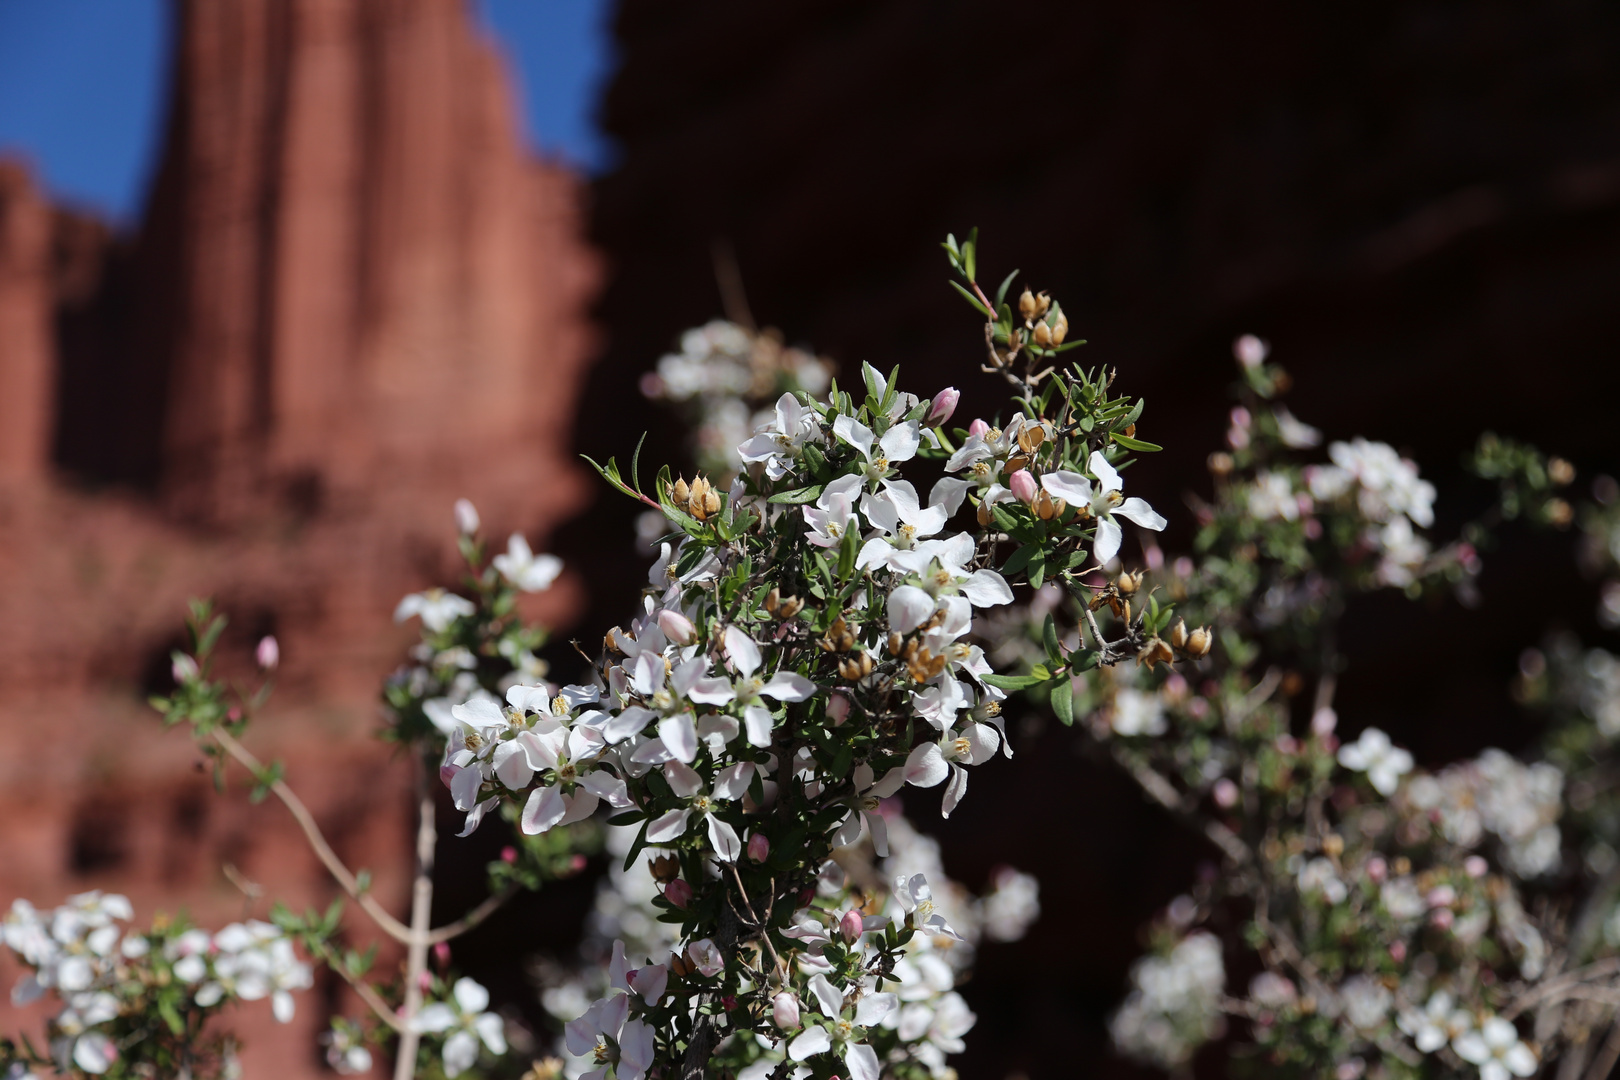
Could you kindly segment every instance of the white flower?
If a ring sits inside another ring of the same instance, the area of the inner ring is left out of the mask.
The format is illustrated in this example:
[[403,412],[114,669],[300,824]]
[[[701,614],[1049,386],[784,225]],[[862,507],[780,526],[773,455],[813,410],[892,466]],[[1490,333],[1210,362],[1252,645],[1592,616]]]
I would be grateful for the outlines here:
[[1278,406],[1274,414],[1278,425],[1281,441],[1290,448],[1301,449],[1314,447],[1320,444],[1323,435],[1319,430],[1300,421],[1292,415],[1286,407]]
[[[582,1016],[565,1025],[565,1043],[570,1054],[589,1060],[593,1056],[603,1066],[586,1074],[581,1080],[603,1080],[614,1059],[617,1080],[643,1080],[652,1062],[656,1047],[656,1034],[650,1026],[641,1020],[628,1020],[629,994],[615,992],[591,1005]],[[610,1039],[618,1048],[616,1053],[609,1044]]]
[[519,532],[510,535],[507,553],[493,557],[492,564],[507,580],[520,589],[527,592],[539,592],[549,588],[561,572],[562,562],[558,557],[548,554],[534,555],[525,538]]
[[1509,1080],[1510,1076],[1529,1077],[1537,1071],[1539,1063],[1534,1051],[1519,1038],[1517,1030],[1511,1022],[1495,1015],[1484,1021],[1478,1030],[1467,1031],[1453,1039],[1452,1047],[1459,1057],[1479,1067],[1480,1080]]
[[1294,494],[1290,479],[1282,473],[1265,472],[1258,475],[1253,486],[1248,491],[1247,497],[1249,513],[1258,520],[1273,520],[1278,519],[1293,521],[1298,519],[1300,510],[1298,497]]
[[810,543],[823,548],[834,548],[840,545],[852,526],[858,528],[859,521],[855,519],[856,499],[862,489],[862,479],[857,476],[843,476],[829,483],[818,498],[815,507],[803,506],[801,511],[810,529],[806,534]]
[[764,463],[766,474],[773,481],[780,479],[790,471],[807,441],[819,441],[821,429],[814,409],[801,404],[792,393],[784,393],[775,404],[775,420],[737,448],[741,460],[746,463]]
[[917,931],[931,936],[935,935],[960,940],[960,936],[937,910],[931,889],[924,874],[917,874],[908,878],[903,875],[896,876],[893,895],[905,913],[912,916],[912,924]]
[[453,1003],[435,1002],[424,1007],[415,1018],[414,1027],[418,1032],[427,1033],[451,1032],[445,1043],[443,1053],[444,1068],[447,1076],[454,1077],[474,1066],[478,1060],[480,1038],[492,1053],[499,1055],[506,1053],[507,1045],[504,1035],[504,1023],[497,1014],[487,1011],[489,996],[487,990],[472,979],[463,977],[456,982],[452,990]]
[[1457,1007],[1452,995],[1443,989],[1432,994],[1422,1010],[1408,1008],[1402,1011],[1397,1020],[1397,1026],[1412,1039],[1418,1050],[1424,1053],[1433,1053],[1471,1029],[1473,1025],[1472,1015],[1466,1010]]
[[1302,893],[1319,893],[1331,904],[1339,904],[1347,898],[1348,891],[1344,883],[1339,877],[1332,862],[1328,858],[1318,857],[1307,862],[1298,874],[1297,885]]
[[1146,529],[1162,532],[1167,523],[1146,501],[1135,497],[1127,499],[1122,496],[1122,480],[1100,451],[1092,451],[1087,465],[1099,483],[1095,489],[1088,478],[1074,471],[1062,470],[1045,474],[1041,479],[1043,488],[1050,494],[1078,507],[1088,508],[1097,521],[1093,555],[1101,565],[1113,561],[1122,544],[1122,530],[1114,518],[1115,513]]
[[470,601],[439,588],[433,588],[421,593],[409,594],[402,599],[396,608],[394,615],[394,622],[403,622],[413,616],[420,616],[427,629],[435,633],[442,632],[457,618],[473,615],[477,609]]
[[914,747],[908,757],[905,769],[906,781],[915,786],[928,788],[950,779],[942,803],[942,817],[948,817],[965,795],[968,778],[964,764],[977,765],[993,757],[999,744],[998,733],[990,726],[971,721],[964,726],[960,735],[954,730],[947,728],[938,742],[927,742]]
[[1130,689],[1122,689],[1116,693],[1111,718],[1111,726],[1116,733],[1123,736],[1158,736],[1168,730],[1161,700],[1157,694]]
[[948,508],[941,505],[920,506],[918,497],[912,485],[905,481],[885,481],[882,491],[862,497],[861,512],[879,533],[871,537],[862,548],[856,563],[858,569],[877,568],[900,568],[892,558],[893,552],[913,549],[918,541],[938,533],[948,518]]
[[849,415],[840,415],[835,419],[833,428],[835,436],[859,450],[866,462],[862,472],[867,479],[878,480],[887,476],[894,465],[914,457],[921,441],[919,422],[911,421],[894,425],[879,438],[867,427]]
[[1338,752],[1338,761],[1344,768],[1367,773],[1369,781],[1380,794],[1388,796],[1395,792],[1402,776],[1412,770],[1414,762],[1411,753],[1393,745],[1386,733],[1376,727],[1368,727],[1356,742],[1343,745]]
[[348,1029],[335,1029],[322,1035],[322,1041],[327,1044],[326,1059],[330,1067],[340,1074],[349,1075],[369,1072],[374,1064],[369,1050],[358,1042]]

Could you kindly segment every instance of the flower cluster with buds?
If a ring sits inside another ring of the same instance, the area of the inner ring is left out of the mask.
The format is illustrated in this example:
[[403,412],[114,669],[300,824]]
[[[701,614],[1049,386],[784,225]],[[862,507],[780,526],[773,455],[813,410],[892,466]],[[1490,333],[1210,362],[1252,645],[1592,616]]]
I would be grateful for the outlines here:
[[48,1054],[37,1053],[29,1043],[0,1042],[0,1067],[8,1079],[34,1075],[36,1068],[66,1074],[230,1076],[236,1068],[234,1041],[204,1032],[209,1020],[228,1004],[269,999],[277,1021],[290,1022],[295,1009],[292,993],[313,984],[312,966],[298,958],[291,939],[277,926],[257,921],[231,924],[212,934],[181,921],[160,918],[148,932],[134,931],[122,926],[133,918],[133,907],[123,895],[90,892],[70,897],[58,908],[40,911],[25,900],[16,900],[0,924],[0,940],[29,970],[10,993],[13,1005],[27,1005],[51,993],[64,1005],[48,1024]]

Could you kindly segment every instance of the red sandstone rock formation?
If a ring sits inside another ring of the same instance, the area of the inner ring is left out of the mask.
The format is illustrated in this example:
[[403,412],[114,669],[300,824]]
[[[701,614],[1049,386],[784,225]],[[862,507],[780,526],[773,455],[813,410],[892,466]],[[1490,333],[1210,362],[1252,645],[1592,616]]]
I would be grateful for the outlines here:
[[[241,916],[244,898],[219,873],[224,861],[294,905],[324,902],[333,894],[281,807],[212,795],[183,733],[163,733],[140,699],[160,684],[187,596],[214,595],[237,620],[231,651],[241,665],[258,633],[278,633],[285,659],[271,713],[250,738],[267,757],[278,755],[345,857],[372,870],[378,894],[404,907],[409,775],[374,739],[377,686],[415,632],[387,622],[397,596],[453,572],[451,502],[472,497],[493,536],[520,528],[537,542],[580,503],[585,485],[567,458],[575,399],[593,341],[584,313],[599,272],[583,241],[578,180],[525,153],[501,61],[458,0],[188,0],[182,4],[174,102],[161,171],[137,245],[125,252],[83,221],[52,211],[17,166],[0,167],[0,851],[0,907],[19,895],[47,905],[86,887],[128,891],[142,917],[183,907],[210,924]],[[273,1033],[264,1007],[244,1016],[247,1076],[314,1075],[314,1036],[338,998],[303,997],[294,1031]],[[140,481],[146,490],[92,493],[49,469],[54,460],[89,480]],[[567,579],[536,610],[561,621],[578,592]],[[24,1025],[20,1014],[0,1004],[0,1031]]]

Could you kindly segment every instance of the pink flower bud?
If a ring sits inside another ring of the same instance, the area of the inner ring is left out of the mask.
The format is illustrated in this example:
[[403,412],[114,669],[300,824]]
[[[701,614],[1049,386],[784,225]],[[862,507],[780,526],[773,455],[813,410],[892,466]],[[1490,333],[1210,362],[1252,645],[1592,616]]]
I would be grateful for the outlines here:
[[737,998],[733,995],[722,995],[721,1002],[724,1009],[729,1012],[737,1007]]
[[463,535],[470,536],[477,533],[481,524],[480,517],[475,507],[468,499],[463,498],[457,500],[454,506],[454,517],[459,532]]
[[274,670],[279,665],[279,647],[277,639],[272,635],[266,635],[259,642],[256,649],[256,660],[260,668],[266,671]]
[[500,857],[502,861],[508,864],[512,864],[516,862],[517,858],[517,851],[515,847],[509,845],[502,848],[500,853]]
[[684,646],[691,644],[696,639],[696,631],[692,622],[677,610],[663,609],[657,614],[657,623],[666,638],[677,645]]
[[747,847],[747,852],[749,859],[755,862],[763,862],[768,857],[770,846],[767,837],[761,833],[755,833],[750,837]]
[[1483,857],[1476,855],[1471,855],[1464,862],[1464,870],[1470,877],[1477,878],[1484,876],[1488,870],[1488,863]]
[[1234,807],[1239,800],[1240,793],[1236,784],[1228,778],[1222,778],[1214,785],[1212,793],[1214,800],[1218,806],[1227,809]]
[[970,424],[968,429],[970,436],[977,436],[981,437],[987,434],[990,429],[989,425],[981,419],[975,419]]
[[172,655],[171,674],[174,682],[178,685],[182,685],[195,679],[199,676],[199,668],[194,658],[182,653],[176,652]]
[[800,1025],[799,1005],[795,998],[789,993],[784,991],[777,994],[773,1001],[773,1019],[778,1028],[784,1031],[796,1030]]
[[1389,953],[1392,959],[1398,963],[1403,962],[1406,957],[1407,951],[1405,942],[1397,940],[1389,945]]
[[449,964],[451,957],[451,949],[448,942],[436,942],[433,947],[433,953],[434,959],[441,969],[445,967]]
[[839,930],[848,942],[854,942],[861,935],[863,928],[863,918],[860,911],[855,908],[851,908],[842,915],[839,921]]
[[1334,732],[1337,722],[1336,712],[1331,707],[1324,707],[1317,710],[1313,715],[1311,721],[1311,727],[1314,734],[1318,736],[1325,736]]
[[851,706],[849,698],[842,694],[834,693],[829,696],[827,707],[827,715],[834,727],[838,727],[847,721]]
[[1457,895],[1454,889],[1448,885],[1441,885],[1430,890],[1425,899],[1430,908],[1449,908],[1456,902]]
[[934,397],[927,420],[928,426],[936,426],[944,423],[950,419],[959,403],[960,395],[959,391],[953,387],[947,387]]
[[665,899],[677,908],[686,908],[690,902],[693,894],[690,885],[683,879],[677,878],[666,886],[664,893]]
[[1366,870],[1369,877],[1375,882],[1381,883],[1386,879],[1388,871],[1386,860],[1379,856],[1375,856],[1366,863]]
[[418,977],[418,983],[419,987],[424,993],[431,989],[432,976],[427,972],[423,970]]
[[1269,352],[1269,344],[1252,334],[1245,334],[1235,340],[1233,346],[1234,357],[1247,369],[1258,367],[1266,358]]
[[1033,475],[1027,470],[1021,469],[1011,475],[1008,485],[1009,489],[1015,498],[1025,503],[1031,503],[1038,493],[1038,487]]
[[1433,911],[1430,918],[1431,924],[1438,929],[1443,931],[1451,928],[1454,922],[1454,915],[1450,908],[1440,908]]
[[584,855],[577,853],[570,857],[569,867],[572,872],[578,872],[583,870],[587,866],[587,861]]

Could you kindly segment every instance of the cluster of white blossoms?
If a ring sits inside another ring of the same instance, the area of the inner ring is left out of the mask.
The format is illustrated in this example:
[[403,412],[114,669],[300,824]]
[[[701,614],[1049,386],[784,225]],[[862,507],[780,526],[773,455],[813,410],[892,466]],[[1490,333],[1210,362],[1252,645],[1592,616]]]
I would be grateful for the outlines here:
[[1328,447],[1332,465],[1306,468],[1306,480],[1311,497],[1324,503],[1351,497],[1368,523],[1362,539],[1380,558],[1379,575],[1386,584],[1401,587],[1414,581],[1417,570],[1429,553],[1429,543],[1413,529],[1432,526],[1435,486],[1419,478],[1416,464],[1402,457],[1389,445],[1357,438],[1349,442],[1335,442]]
[[1117,1048],[1126,1055],[1167,1068],[1182,1066],[1199,1046],[1225,1030],[1221,1001],[1226,979],[1220,940],[1207,932],[1195,932],[1179,940],[1165,955],[1149,955],[1136,962],[1130,973],[1131,991],[1110,1022],[1110,1032]]
[[1555,872],[1561,861],[1561,837],[1557,822],[1563,809],[1563,773],[1546,761],[1526,765],[1499,749],[1486,749],[1478,758],[1449,766],[1438,774],[1413,776],[1404,797],[1420,816],[1427,817],[1449,842],[1463,848],[1476,848],[1489,833],[1502,841],[1501,860],[1519,877],[1532,878]]
[[293,992],[313,986],[312,968],[297,958],[292,942],[275,926],[257,921],[234,923],[213,934],[203,930],[132,932],[119,925],[133,919],[133,908],[123,895],[92,892],[72,896],[59,908],[41,911],[25,900],[16,900],[0,925],[0,939],[31,969],[12,990],[12,1003],[21,1007],[54,992],[66,1006],[52,1021],[52,1055],[63,1072],[71,1066],[91,1075],[106,1072],[120,1055],[111,1027],[123,1017],[144,1015],[149,1005],[143,1000],[151,985],[183,987],[183,1001],[169,1004],[177,1016],[194,1008],[205,1011],[233,1000],[254,1001],[269,998],[277,1021],[288,1022],[294,1014]]
[[825,361],[799,349],[785,348],[773,332],[756,333],[730,321],[716,320],[682,334],[679,351],[665,355],[658,363],[656,373],[644,377],[640,388],[647,397],[695,407],[692,433],[701,468],[712,473],[735,472],[744,466],[737,447],[768,420],[753,404],[769,402],[785,390],[801,390],[818,398],[827,391],[832,367]]
[[[916,831],[894,806],[885,803],[889,856],[875,860],[869,841],[838,849],[817,878],[815,906],[846,913],[861,894],[854,881],[911,882],[920,877],[929,883],[933,910],[957,935],[920,934],[910,939],[892,973],[897,1007],[882,1019],[882,1026],[898,1037],[888,1061],[921,1061],[934,1077],[949,1077],[946,1055],[959,1052],[976,1018],[955,989],[969,976],[979,941],[1007,942],[1021,939],[1040,914],[1039,885],[1032,876],[1006,867],[993,874],[989,889],[977,896],[944,874],[938,842]],[[542,1000],[548,1011],[565,1025],[578,1020],[609,988],[615,955],[681,957],[678,929],[661,920],[653,899],[665,894],[647,862],[618,865],[633,843],[635,828],[617,826],[608,830],[606,850],[617,858],[599,887],[580,952],[586,963],[579,969],[548,972]],[[577,1053],[565,1037],[554,1047],[569,1078],[576,1080],[600,1068],[593,1042]],[[766,1040],[750,1074],[768,1075],[784,1056]],[[812,955],[800,962],[806,979],[823,971]]]

